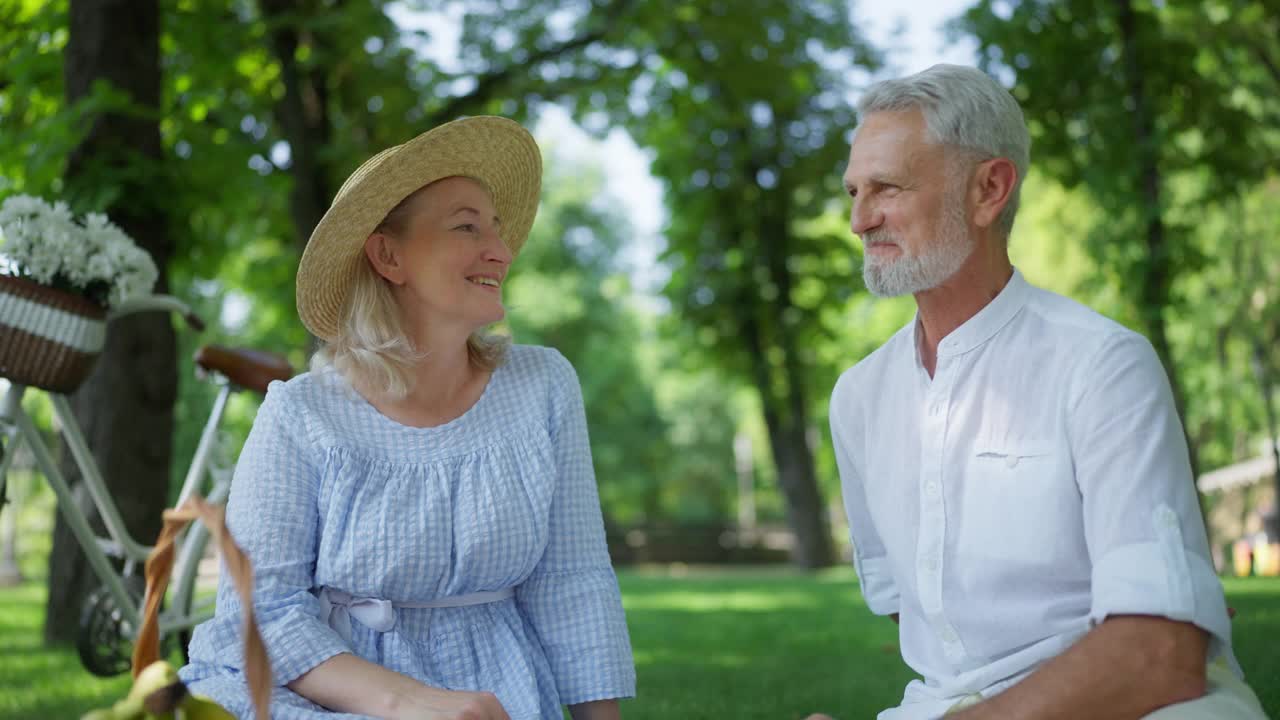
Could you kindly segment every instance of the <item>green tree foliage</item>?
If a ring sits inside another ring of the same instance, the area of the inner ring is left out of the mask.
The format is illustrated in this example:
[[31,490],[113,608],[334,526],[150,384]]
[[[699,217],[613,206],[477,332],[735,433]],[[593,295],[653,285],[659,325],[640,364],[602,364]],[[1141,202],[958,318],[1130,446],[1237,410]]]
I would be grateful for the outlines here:
[[[717,0],[672,2],[615,0],[566,6],[488,2],[468,3],[462,43],[464,65],[479,73],[524,62],[527,76],[546,85],[525,84],[527,103],[559,97],[589,131],[622,127],[655,155],[652,172],[664,181],[671,222],[665,232],[673,275],[664,292],[679,315],[685,360],[714,366],[734,382],[746,382],[759,394],[777,479],[787,502],[787,518],[798,539],[795,557],[800,564],[819,567],[832,561],[823,502],[816,482],[811,440],[825,424],[820,408],[837,371],[855,360],[846,356],[830,367],[819,363],[820,349],[833,345],[827,322],[857,288],[847,231],[808,233],[801,226],[820,215],[831,198],[840,197],[839,178],[853,121],[846,93],[858,71],[878,65],[877,53],[851,27],[848,3],[831,1]],[[553,61],[536,62],[539,51],[593,35],[599,39]]]
[[[645,3],[632,12],[631,46],[652,49],[643,55],[634,79],[576,95],[573,108],[588,128],[619,124],[656,154],[652,172],[665,182],[671,221],[665,231],[672,276],[664,291],[680,315],[689,357],[707,360],[729,376],[748,383],[758,392],[779,484],[787,503],[788,522],[797,535],[796,560],[806,566],[822,566],[832,559],[823,502],[817,487],[811,441],[822,416],[813,399],[828,394],[838,368],[819,364],[817,348],[831,344],[823,316],[859,290],[846,232],[806,232],[804,222],[820,216],[831,198],[840,196],[839,180],[854,119],[844,93],[857,69],[876,66],[877,56],[852,28],[845,2],[712,2]],[[623,52],[618,72],[635,66]]]
[[[1083,186],[1103,213],[1088,234],[1088,245],[1111,282],[1126,290],[1131,307],[1167,368],[1184,418],[1189,416],[1186,387],[1172,345],[1170,320],[1188,309],[1179,278],[1201,271],[1207,260],[1196,239],[1194,218],[1170,211],[1177,206],[1211,205],[1239,192],[1262,177],[1270,162],[1254,143],[1275,132],[1258,125],[1257,97],[1236,87],[1230,73],[1206,71],[1211,66],[1240,56],[1203,47],[1196,32],[1211,15],[1233,28],[1246,20],[1233,12],[1222,12],[1229,3],[1181,2],[1151,3],[1140,0],[1090,0],[1005,2],[982,0],[957,21],[956,28],[978,38],[982,67],[1013,80],[1013,92],[1025,110],[1033,137],[1033,162],[1067,187]],[[1235,31],[1218,26],[1216,37],[1228,37]],[[1182,182],[1188,176],[1199,176],[1200,183]],[[1175,196],[1174,182],[1184,194]]]
[[669,454],[667,423],[656,407],[651,380],[643,371],[634,348],[645,342],[638,316],[626,306],[627,279],[617,266],[616,255],[628,229],[618,210],[602,203],[597,190],[602,181],[598,168],[578,168],[551,158],[547,162],[543,206],[528,243],[515,263],[504,289],[509,325],[516,342],[551,346],[562,352],[578,371],[587,411],[595,467],[609,514],[629,521],[646,510],[658,511],[657,491],[652,480]]
[[[871,51],[855,37],[842,4],[761,2],[749,12],[725,3],[687,3],[674,10],[665,3],[620,0],[567,7],[550,3],[469,3],[463,20],[457,67],[442,68],[402,51],[413,42],[353,16],[335,20],[328,8],[309,3],[264,3],[262,20],[280,73],[265,137],[283,137],[296,157],[307,147],[325,147],[326,156],[316,163],[331,189],[361,155],[360,141],[374,129],[394,135],[402,117],[425,128],[460,112],[498,112],[519,117],[547,100],[564,99],[591,125],[601,129],[610,111],[658,154],[657,172],[672,181],[673,247],[697,248],[700,236],[714,240],[704,251],[672,251],[682,262],[669,290],[682,313],[690,313],[697,331],[689,339],[762,390],[773,451],[806,564],[824,565],[831,557],[807,439],[822,414],[812,411],[808,384],[828,391],[832,374],[813,371],[812,346],[821,342],[821,325],[814,320],[829,299],[849,293],[850,264],[845,243],[830,237],[809,238],[791,228],[792,218],[815,214],[832,194],[851,118],[840,95],[843,73],[858,63],[871,64]],[[381,97],[379,115],[366,125],[338,113],[364,115],[355,99],[335,100],[337,88],[357,88],[363,99]],[[327,141],[309,144],[289,103],[309,96],[317,99],[308,127]],[[309,234],[308,212],[299,210],[299,183],[318,174],[295,171],[291,204],[296,236]],[[351,81],[372,53],[392,70]],[[362,28],[330,43],[325,33],[358,25]],[[416,10],[439,10],[438,3],[408,3]],[[342,147],[354,139],[350,156]],[[416,100],[392,100],[407,93]]]
[[604,181],[600,166],[552,147],[548,154],[542,207],[533,232],[506,282],[507,323],[516,342],[554,346],[577,368],[583,389],[595,466],[606,513],[618,525],[651,524],[670,519],[720,524],[732,511],[728,490],[733,487],[732,437],[736,426],[730,398],[725,396],[722,383],[707,374],[669,368],[678,348],[658,334],[660,318],[634,295],[619,257],[631,230],[615,200],[598,192]]

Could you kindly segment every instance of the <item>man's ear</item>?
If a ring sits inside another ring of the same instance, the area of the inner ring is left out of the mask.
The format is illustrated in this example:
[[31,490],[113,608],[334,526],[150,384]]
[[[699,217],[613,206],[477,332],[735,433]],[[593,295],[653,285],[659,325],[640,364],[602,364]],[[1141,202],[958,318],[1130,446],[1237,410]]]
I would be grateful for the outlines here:
[[995,224],[1006,205],[1011,201],[1018,178],[1017,170],[1012,162],[1004,158],[995,158],[978,164],[974,174],[971,189],[971,197],[974,203],[971,220],[981,228],[988,228]]
[[377,273],[389,282],[396,285],[402,285],[407,280],[395,240],[384,233],[376,232],[369,235],[364,245],[364,253]]

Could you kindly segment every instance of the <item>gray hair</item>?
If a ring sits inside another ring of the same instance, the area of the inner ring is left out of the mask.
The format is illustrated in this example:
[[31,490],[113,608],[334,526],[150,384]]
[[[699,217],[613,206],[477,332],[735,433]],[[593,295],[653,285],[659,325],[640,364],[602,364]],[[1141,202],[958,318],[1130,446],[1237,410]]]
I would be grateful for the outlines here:
[[972,153],[984,160],[998,157],[1008,159],[1016,167],[1017,177],[1010,199],[998,219],[998,226],[1007,238],[1012,229],[1019,202],[1021,186],[1029,168],[1030,138],[1022,111],[1016,100],[991,77],[976,68],[946,64],[938,64],[914,75],[879,82],[871,86],[859,99],[857,106],[860,116],[876,112],[918,109],[923,113],[931,142]]

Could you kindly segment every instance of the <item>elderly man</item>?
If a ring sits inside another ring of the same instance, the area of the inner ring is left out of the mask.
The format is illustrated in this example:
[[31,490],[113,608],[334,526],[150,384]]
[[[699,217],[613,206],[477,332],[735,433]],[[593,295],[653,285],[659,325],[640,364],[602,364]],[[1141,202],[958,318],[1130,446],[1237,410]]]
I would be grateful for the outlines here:
[[900,706],[880,713],[881,720],[1012,718],[1214,718],[1264,718],[1234,658],[1223,592],[1211,564],[1182,431],[1164,371],[1146,339],[1070,300],[1031,286],[1010,263],[1007,245],[1029,161],[1029,137],[1018,103],[993,80],[976,69],[939,65],[913,76],[879,83],[859,103],[861,117],[844,181],[852,202],[851,230],[863,240],[865,285],[880,297],[913,293],[919,309],[914,320],[838,380],[830,404],[831,426],[862,591],[871,610],[899,622],[902,659],[924,678],[909,683]]

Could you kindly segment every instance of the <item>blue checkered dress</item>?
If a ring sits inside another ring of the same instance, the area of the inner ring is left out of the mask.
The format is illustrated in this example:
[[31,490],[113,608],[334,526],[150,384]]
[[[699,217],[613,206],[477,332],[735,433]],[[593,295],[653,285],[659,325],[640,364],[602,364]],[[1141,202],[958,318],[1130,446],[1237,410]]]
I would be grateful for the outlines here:
[[[556,350],[515,345],[475,405],[461,417],[435,428],[410,428],[384,417],[330,370],[271,385],[238,463],[227,513],[229,528],[255,565],[255,611],[271,660],[276,684],[271,717],[284,720],[337,717],[283,686],[337,653],[348,652],[436,687],[494,692],[513,720],[561,717],[561,705],[634,695],[635,672],[617,584],[607,552],[591,460],[580,387],[572,367]],[[195,692],[210,696],[241,718],[251,716],[250,703],[241,671],[240,604],[225,574],[219,586],[216,617],[197,627],[190,647],[191,663],[179,673]],[[350,642],[320,618],[319,587],[400,603],[422,603],[450,597],[515,587],[515,597],[488,604],[445,608],[396,608],[393,628],[380,633],[351,618]]]

